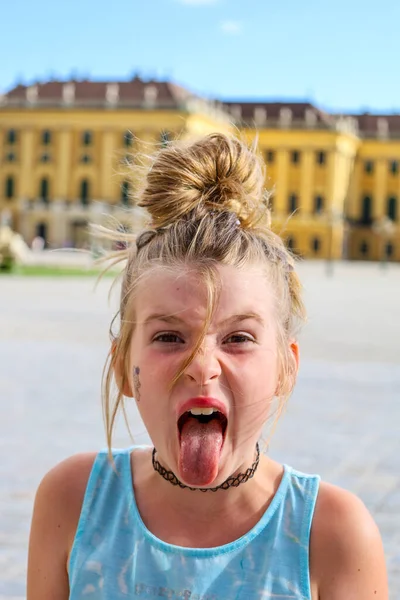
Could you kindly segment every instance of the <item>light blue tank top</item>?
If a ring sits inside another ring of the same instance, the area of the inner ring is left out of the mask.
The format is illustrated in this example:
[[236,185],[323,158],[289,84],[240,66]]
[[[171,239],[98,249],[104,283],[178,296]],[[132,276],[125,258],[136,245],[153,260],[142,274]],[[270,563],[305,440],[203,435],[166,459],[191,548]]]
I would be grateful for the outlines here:
[[309,545],[310,531],[319,484],[319,477],[298,472],[287,466],[276,494],[259,522],[244,536],[229,544],[212,548],[188,548],[171,545],[155,537],[144,525],[137,508],[132,483],[130,454],[134,448],[113,451],[116,469],[110,464],[106,450],[97,454],[88,483],[76,535],[71,553],[69,573],[70,587],[70,600],[117,600],[159,598],[201,600],[311,600],[309,569]]

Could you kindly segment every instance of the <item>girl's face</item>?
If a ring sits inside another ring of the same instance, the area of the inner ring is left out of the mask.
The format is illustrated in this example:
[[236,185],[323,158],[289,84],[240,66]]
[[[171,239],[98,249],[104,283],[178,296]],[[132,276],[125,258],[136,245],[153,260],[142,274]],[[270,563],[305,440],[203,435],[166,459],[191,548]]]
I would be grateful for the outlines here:
[[[207,295],[205,286],[196,270],[183,269],[179,271],[156,269],[140,283],[135,302],[135,329],[131,341],[129,383],[145,425],[155,447],[161,464],[176,474],[182,482],[192,486],[215,487],[243,466],[248,467],[253,460],[255,446],[268,415],[272,399],[278,387],[278,355],[274,298],[265,274],[260,266],[255,266],[244,271],[232,266],[218,266],[221,283],[219,300],[211,322],[199,351],[171,390],[171,382],[194,347],[202,332],[207,312]],[[297,346],[293,343],[291,349],[297,359]]]

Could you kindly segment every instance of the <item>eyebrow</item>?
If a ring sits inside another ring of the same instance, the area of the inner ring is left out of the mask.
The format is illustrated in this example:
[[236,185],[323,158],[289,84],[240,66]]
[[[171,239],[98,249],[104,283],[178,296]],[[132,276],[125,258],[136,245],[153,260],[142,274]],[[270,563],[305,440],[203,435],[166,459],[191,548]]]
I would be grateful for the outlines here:
[[155,313],[150,315],[144,319],[143,324],[146,325],[154,321],[161,321],[169,323],[185,323],[184,319],[183,319],[178,316],[171,314]]
[[[169,314],[155,313],[149,315],[143,322],[144,325],[147,325],[154,321],[162,321],[171,324],[186,324],[186,321],[182,318],[173,314]],[[251,319],[255,320],[262,325],[264,325],[264,320],[258,313],[252,312],[234,315],[225,319],[218,324],[218,326],[225,326],[230,324],[234,322],[240,322]]]

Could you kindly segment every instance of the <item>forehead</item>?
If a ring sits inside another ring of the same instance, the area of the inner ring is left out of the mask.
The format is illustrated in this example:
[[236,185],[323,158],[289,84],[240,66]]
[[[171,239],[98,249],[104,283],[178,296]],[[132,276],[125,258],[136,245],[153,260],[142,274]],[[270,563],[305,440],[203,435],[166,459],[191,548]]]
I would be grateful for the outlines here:
[[[140,322],[155,314],[166,315],[178,315],[182,317],[203,319],[206,313],[208,300],[207,284],[196,269],[183,268],[181,269],[167,269],[157,268],[151,271],[139,284],[134,304],[137,322]],[[260,317],[268,319],[273,309],[273,297],[272,290],[265,272],[261,266],[256,265],[248,267],[244,270],[233,266],[218,265],[217,269],[219,282],[218,287],[219,295],[216,307],[215,318],[219,320],[237,314],[257,313]]]

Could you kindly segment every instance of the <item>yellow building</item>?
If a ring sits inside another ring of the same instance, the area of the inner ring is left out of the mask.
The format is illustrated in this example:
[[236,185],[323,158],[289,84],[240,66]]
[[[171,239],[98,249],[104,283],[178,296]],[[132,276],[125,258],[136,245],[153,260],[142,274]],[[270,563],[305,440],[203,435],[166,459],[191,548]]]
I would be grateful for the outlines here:
[[87,245],[87,223],[98,220],[104,212],[121,223],[131,221],[128,174],[129,164],[140,153],[151,151],[159,144],[176,137],[192,137],[214,131],[231,131],[236,124],[250,140],[256,135],[267,165],[267,187],[272,190],[274,227],[294,250],[303,256],[320,258],[383,259],[400,260],[400,115],[335,115],[325,113],[309,103],[218,102],[204,100],[169,82],[144,81],[137,77],[126,82],[53,81],[28,87],[18,86],[0,99],[0,209],[30,244],[36,234],[44,237],[50,247]]
[[187,138],[216,131],[231,131],[231,119],[217,103],[204,100],[169,82],[145,82],[137,77],[130,81],[117,83],[82,81],[60,82],[54,81],[29,87],[18,86],[0,99],[0,212],[29,243],[38,235],[44,238],[49,247],[84,247],[88,245],[87,224],[104,220],[104,216],[128,226],[132,224],[131,201],[132,191],[128,171],[136,156],[152,153],[158,146],[175,137]]
[[269,176],[268,185],[274,190],[273,201],[276,228],[287,240],[289,245],[304,256],[343,258],[367,260],[400,260],[400,115],[328,115],[309,103],[270,103],[230,102],[225,105],[250,139],[258,133],[259,145],[264,154]]
[[349,195],[347,210],[347,217],[351,227],[350,245],[349,252],[351,257],[380,260],[385,256],[391,260],[400,261],[400,115],[378,115],[364,114],[357,117],[362,142],[356,157]]
[[296,252],[306,257],[331,257],[338,258],[343,257],[347,234],[344,216],[351,177],[360,141],[355,133],[353,121],[349,118],[335,119],[307,103],[228,103],[227,107],[232,115],[239,121],[249,139],[258,134],[258,143],[267,164],[267,187],[271,189],[275,229],[286,239],[289,246]]

